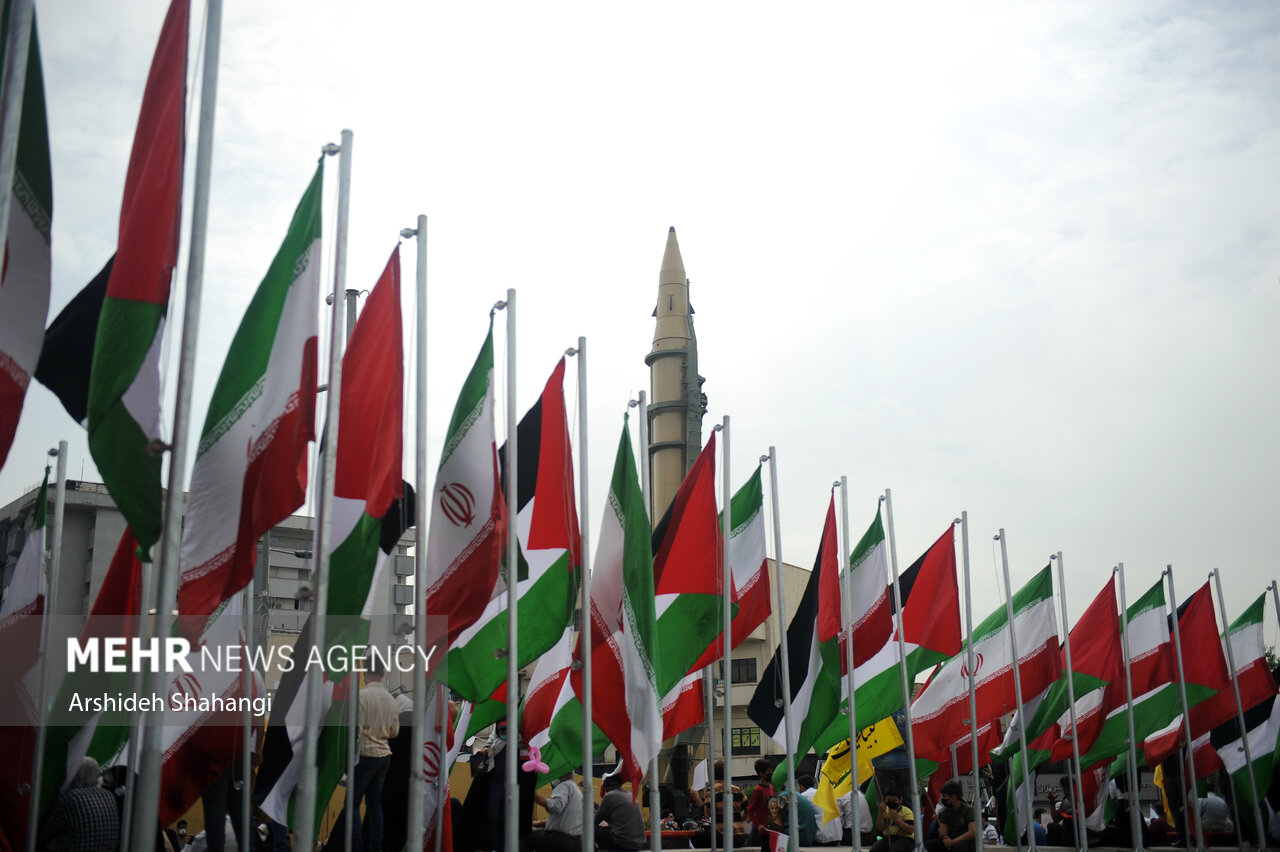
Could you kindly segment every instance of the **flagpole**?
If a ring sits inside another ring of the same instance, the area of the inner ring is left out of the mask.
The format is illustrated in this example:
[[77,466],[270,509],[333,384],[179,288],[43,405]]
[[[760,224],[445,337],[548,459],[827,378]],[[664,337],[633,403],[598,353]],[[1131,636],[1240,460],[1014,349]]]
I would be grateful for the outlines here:
[[[252,849],[251,827],[252,749],[252,713],[250,704],[247,700],[242,708],[241,781],[241,814],[240,827],[244,845]],[[247,658],[241,668],[241,680],[242,698],[252,699],[252,625],[251,620],[252,598],[252,580],[242,590],[241,607],[242,605],[241,622],[244,633],[243,640]]]
[[[214,125],[217,90],[222,5],[221,0],[209,0],[207,11],[188,262],[185,301],[176,392],[176,402],[169,458],[168,489],[164,496],[163,543],[156,582],[156,633],[168,631],[176,601],[177,585],[192,393],[197,347],[207,232]],[[146,849],[153,845],[159,809],[159,795],[162,770],[163,713],[145,726],[132,821],[132,849]],[[149,693],[158,694],[165,692],[167,673],[157,670],[148,676]]]
[[[580,335],[575,353],[578,360],[579,466],[579,558],[581,563],[580,602],[580,644],[583,721],[582,740],[583,810],[582,852],[595,852],[595,818],[592,715],[593,711],[591,647],[591,569],[589,525],[589,512],[587,372],[587,340]],[[647,461],[641,465],[642,470],[647,469]]]
[[[40,658],[38,664],[40,668],[37,708],[38,720],[47,716],[51,702],[49,677],[50,651],[54,637],[54,622],[56,618],[57,593],[60,571],[61,545],[64,512],[67,441],[60,441],[57,450],[49,449],[49,455],[57,457],[57,480],[55,488],[54,528],[55,534],[52,538],[41,630]],[[47,724],[39,723],[36,727],[36,738],[32,770],[32,781],[27,843],[27,852],[35,852],[38,831],[40,794],[43,781],[43,762],[47,733]],[[45,571],[43,548],[40,556],[41,572]],[[46,536],[48,531],[47,512],[47,491],[46,487]]]
[[507,741],[505,767],[505,813],[504,840],[505,852],[518,852],[519,838],[519,812],[518,781],[519,749],[518,704],[519,700],[518,631],[518,573],[519,551],[517,521],[518,440],[516,420],[516,290],[508,287],[505,305],[507,323],[506,428],[506,486],[507,522],[506,526],[507,636],[507,696],[506,705]]
[[1268,590],[1271,591],[1277,615],[1278,620],[1280,620],[1280,588],[1277,587],[1277,583],[1274,579],[1268,586]]
[[[661,825],[660,810],[660,798],[658,786],[660,741],[655,746],[648,766],[649,806],[649,825],[651,848],[652,852],[659,852],[661,845],[660,829]],[[650,506],[649,441],[646,395],[645,391],[640,391],[636,403],[639,413],[638,422],[639,458],[643,460],[640,465],[641,488],[645,507]]]
[[963,577],[965,589],[966,647],[968,670],[968,681],[972,770],[974,790],[975,848],[976,852],[982,852],[984,844],[981,802],[980,767],[978,741],[978,727],[976,707],[976,663],[972,632],[973,626],[972,593],[970,573],[970,557],[967,512],[963,510],[959,519],[962,535],[962,547]]
[[[359,758],[357,753],[358,713],[358,699],[347,703],[346,769],[348,785],[343,805],[344,817],[343,848],[345,852],[350,852],[353,845],[353,838],[355,815],[354,788],[355,768]],[[349,287],[345,292],[345,323],[344,342],[348,345],[355,328],[358,291]],[[353,695],[358,695],[360,684],[360,675],[352,671],[349,675]]]
[[899,667],[906,727],[906,746],[908,750],[912,808],[917,820],[917,829],[913,835],[916,850],[922,849],[923,841],[919,827],[920,817],[920,803],[911,711],[913,686],[907,670],[901,594],[896,551],[896,538],[893,520],[891,489],[886,488],[882,498],[885,504],[886,520],[888,528],[890,559],[892,569],[895,616],[895,625],[899,655]]
[[[1064,567],[1062,551],[1050,556],[1051,562],[1056,560],[1058,579],[1059,602],[1064,634],[1064,649],[1071,735],[1072,755],[1075,771],[1074,775],[1075,787],[1071,792],[1072,799],[1077,803],[1073,808],[1073,826],[1077,848],[1081,852],[1087,850],[1083,822],[1079,817],[1083,806],[1083,786],[1078,737],[1078,733],[1070,642],[1071,623],[1068,616]],[[1143,848],[1140,829],[1133,834],[1136,852],[1140,852]],[[1133,830],[1139,829],[1140,814],[1131,809],[1131,822]]]
[[841,505],[841,524],[842,546],[838,552],[845,571],[845,581],[843,589],[845,602],[844,623],[847,634],[846,644],[847,648],[846,663],[848,668],[847,685],[849,695],[848,704],[850,737],[851,809],[856,823],[851,832],[853,852],[861,852],[861,822],[858,808],[854,804],[854,797],[859,795],[859,782],[857,754],[858,732],[855,695],[856,687],[856,658],[854,644],[854,627],[852,618],[854,603],[853,599],[854,589],[850,559],[848,482],[847,475],[842,475],[839,482],[842,496]]
[[[778,492],[777,453],[775,446],[770,446],[769,455],[761,457],[761,461],[769,461],[775,557],[776,586],[778,595],[778,616],[780,627],[780,657],[782,665],[784,694],[782,699],[785,743],[785,760],[788,797],[788,850],[798,850],[798,817],[796,811],[794,748],[796,738],[793,732],[790,689],[791,679],[787,633],[784,621],[786,611],[783,575],[782,544],[780,525],[780,504]],[[711,832],[714,839],[714,824]]]
[[[721,558],[722,562],[722,599],[723,607],[722,630],[724,694],[724,741],[723,748],[725,771],[723,798],[723,811],[726,822],[724,829],[724,852],[732,852],[734,845],[734,830],[732,786],[732,670],[731,665],[732,643],[732,576],[728,550],[731,533],[731,507],[732,493],[730,477],[730,417],[725,415],[720,429],[722,433],[722,446],[721,450],[723,493],[722,536]],[[659,852],[660,846],[655,844],[653,852]]]
[[[1036,838],[1029,824],[1032,818],[1031,777],[1027,758],[1026,727],[1026,718],[1022,690],[1016,632],[1015,613],[1012,601],[1013,597],[1007,553],[1007,540],[1005,531],[1002,527],[996,537],[1000,541],[1003,572],[1006,595],[1006,608],[1012,657],[1016,704],[1018,716],[1019,756],[1023,773],[1023,795],[1026,807],[1024,814],[1027,820],[1028,847],[1033,852],[1037,849]],[[1015,828],[1020,829],[1015,809]]]
[[445,794],[448,790],[447,775],[452,766],[448,758],[449,747],[448,738],[451,728],[449,699],[444,684],[436,680],[434,694],[438,715],[438,727],[440,739],[439,755],[435,783],[435,818],[433,836],[433,852],[442,852],[443,840],[443,826],[445,802]]
[[[415,597],[414,638],[421,650],[427,631],[427,613],[426,596],[428,577],[426,560],[428,517],[431,493],[428,489],[427,430],[427,216],[418,215],[415,228],[401,230],[402,238],[415,237],[416,253],[416,296],[415,315],[416,337],[415,380],[415,445],[414,462],[416,490],[414,512],[415,540]],[[424,843],[426,786],[425,767],[421,764],[415,767],[411,763],[406,848],[420,851]],[[426,664],[415,666],[413,674],[413,742],[416,747],[411,754],[424,755],[428,738]],[[442,755],[437,775],[445,768]]]
[[[345,288],[353,137],[352,131],[343,129],[340,145],[325,145],[325,155],[339,154],[339,176],[333,299],[330,334],[329,379],[326,401],[326,426],[322,433],[320,491],[317,519],[316,542],[314,550],[312,636],[323,654],[327,654],[326,633],[328,591],[327,586],[332,534],[332,511],[338,435],[345,304],[341,296]],[[295,849],[311,850],[315,834],[318,734],[323,721],[320,709],[321,676],[317,671],[306,678],[305,727],[303,737],[303,763],[295,797]],[[354,791],[354,778],[348,778],[348,791]],[[348,701],[359,700],[349,688]]]
[[1261,814],[1257,785],[1254,777],[1252,756],[1239,686],[1237,669],[1234,660],[1234,654],[1231,644],[1231,632],[1222,591],[1219,569],[1215,568],[1208,574],[1214,580],[1218,598],[1219,609],[1223,625],[1227,660],[1230,670],[1238,723],[1240,727],[1246,764],[1249,768],[1247,775],[1251,794],[1253,798],[1253,807],[1255,822],[1260,849],[1265,843],[1265,827]]
[[0,137],[0,233],[7,242],[18,148],[34,12],[32,0],[11,0],[9,14],[10,19],[3,72],[3,82],[0,86],[0,120],[3,133]]
[[[1172,565],[1168,565],[1164,573],[1168,580],[1170,604],[1172,615],[1172,628],[1177,666],[1179,691],[1182,708],[1184,738],[1186,742],[1190,779],[1183,778],[1182,793],[1184,804],[1184,818],[1187,823],[1191,823],[1190,813],[1195,804],[1188,801],[1188,790],[1194,790],[1196,774],[1194,758],[1194,742],[1190,725],[1189,708],[1186,692],[1186,683],[1178,620],[1178,608],[1174,585]],[[1195,839],[1198,850],[1205,849],[1203,830],[1200,819],[1195,819]]]
[[[1126,696],[1126,714],[1128,726],[1128,744],[1127,769],[1130,791],[1130,811],[1137,814],[1139,808],[1137,792],[1136,745],[1137,741],[1133,709],[1134,705],[1131,674],[1131,660],[1128,636],[1129,623],[1123,563],[1119,563],[1113,571],[1116,575],[1120,601],[1122,651],[1124,659]],[[1142,843],[1140,836],[1136,843]]]

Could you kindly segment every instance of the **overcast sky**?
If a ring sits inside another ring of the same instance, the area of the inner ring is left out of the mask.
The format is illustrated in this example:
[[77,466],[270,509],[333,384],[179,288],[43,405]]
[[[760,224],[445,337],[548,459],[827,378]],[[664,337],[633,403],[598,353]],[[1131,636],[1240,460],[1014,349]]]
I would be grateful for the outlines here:
[[[224,18],[209,240],[194,416],[198,428],[231,335],[275,251],[323,144],[355,131],[348,287],[371,288],[402,228],[429,215],[429,457],[432,470],[459,386],[481,343],[491,303],[518,289],[519,409],[532,405],[561,351],[588,337],[592,531],[595,536],[626,402],[647,385],[657,277],[668,226],[676,226],[689,278],[709,410],[703,432],[730,415],[733,481],[741,483],[771,444],[778,447],[785,560],[811,566],[832,481],[848,474],[855,536],[870,522],[879,492],[891,487],[903,568],[967,509],[978,619],[997,605],[995,531],[1006,527],[1015,587],[1063,550],[1074,620],[1122,561],[1131,602],[1172,562],[1183,599],[1220,566],[1232,618],[1277,575],[1280,389],[1280,8],[1273,3],[850,4],[309,2],[227,3]],[[142,89],[166,3],[162,0],[37,2],[47,93],[55,191],[52,318],[114,250],[120,195]],[[12,454],[0,477],[0,503],[39,480],[46,447],[70,439],[70,477],[97,478],[81,431],[43,388],[33,384]],[[413,244],[404,246],[405,281],[413,281]],[[334,223],[333,192],[325,196],[326,236]],[[1274,610],[1268,608],[1267,642],[1276,642]]]

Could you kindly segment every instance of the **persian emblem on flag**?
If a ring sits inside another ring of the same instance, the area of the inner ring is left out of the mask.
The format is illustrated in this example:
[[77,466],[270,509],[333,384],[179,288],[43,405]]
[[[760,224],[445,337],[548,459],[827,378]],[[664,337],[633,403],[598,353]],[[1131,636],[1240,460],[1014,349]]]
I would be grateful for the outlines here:
[[475,497],[471,490],[459,482],[451,482],[440,487],[440,508],[447,519],[455,525],[464,528],[469,526],[475,521]]
[[[980,653],[975,653],[974,657],[975,663],[975,667],[973,673],[976,677],[977,672],[981,670],[983,662],[983,655]],[[970,674],[967,661],[961,665],[961,677],[965,678],[969,677]]]
[[177,707],[189,699],[198,699],[201,694],[201,684],[194,673],[183,673],[176,677],[169,691],[169,706]]

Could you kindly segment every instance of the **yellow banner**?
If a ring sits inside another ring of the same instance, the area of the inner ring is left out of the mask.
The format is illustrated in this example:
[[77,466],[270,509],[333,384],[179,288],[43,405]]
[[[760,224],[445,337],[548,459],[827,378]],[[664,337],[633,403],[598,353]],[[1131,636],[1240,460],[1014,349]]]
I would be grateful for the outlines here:
[[[823,810],[823,825],[839,817],[838,799],[849,793],[852,787],[849,740],[846,739],[831,748],[822,767],[814,800]],[[873,775],[872,759],[903,745],[903,741],[896,725],[891,718],[886,718],[859,732],[857,745],[858,777],[860,782],[864,782]]]

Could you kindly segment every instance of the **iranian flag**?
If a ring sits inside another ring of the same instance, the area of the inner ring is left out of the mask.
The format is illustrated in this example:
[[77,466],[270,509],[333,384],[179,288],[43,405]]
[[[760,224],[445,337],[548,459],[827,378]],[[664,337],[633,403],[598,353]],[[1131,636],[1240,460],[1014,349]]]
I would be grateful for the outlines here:
[[[524,415],[517,428],[518,468],[516,479],[517,504],[515,518],[520,551],[517,590],[518,665],[522,667],[535,661],[559,640],[573,617],[580,574],[579,537],[573,482],[573,463],[563,391],[565,364],[563,357],[556,365],[537,403]],[[508,629],[506,584],[500,579],[480,618],[458,636],[448,654],[445,677],[453,690],[474,703],[492,695],[507,679],[507,660],[498,652],[506,650]],[[505,447],[497,456],[505,464]],[[501,470],[505,494],[506,469]]]
[[182,573],[178,593],[179,625],[189,640],[201,635],[210,613],[252,580],[259,538],[304,503],[307,480],[307,451],[314,434],[317,369],[317,323],[320,282],[322,165],[316,171],[295,212],[287,234],[237,329],[213,393],[197,451],[187,502],[180,561]]
[[476,622],[493,596],[504,539],[505,509],[499,484],[494,415],[492,313],[488,334],[463,387],[453,413],[437,473],[434,493],[424,498],[433,501],[427,556],[427,610],[433,618],[422,646],[440,642],[451,644],[466,628]]
[[[540,776],[539,783],[548,782],[582,765],[582,706],[574,692],[569,677],[574,654],[575,632],[569,625],[555,645],[540,657],[531,675],[521,708],[521,733],[526,743],[540,749],[543,762],[547,764],[549,770]],[[601,757],[609,741],[599,727],[593,724],[593,755]]]
[[[838,637],[840,625],[839,557],[837,551],[834,502],[834,497],[829,503],[817,557],[798,607],[787,629],[787,657],[783,658],[781,646],[775,652],[748,706],[747,715],[760,726],[761,731],[795,756],[797,762],[814,747],[819,737],[838,715],[840,696],[840,666]],[[792,727],[790,743],[786,735],[783,702],[789,702]],[[780,773],[775,771],[774,783],[777,787]],[[848,735],[848,722],[845,718],[845,739]],[[785,773],[785,761],[777,767]],[[789,683],[784,681],[785,672],[789,672]]]
[[[659,746],[662,730],[655,662],[658,657],[653,561],[650,540],[651,532],[632,451],[629,428],[624,421],[598,544],[590,603],[593,718],[617,748],[634,792]],[[581,671],[570,673],[574,692],[581,698],[583,690]],[[580,646],[574,658],[583,659]]]
[[722,564],[723,544],[721,521],[716,509],[715,491],[716,487],[715,462],[716,436],[714,432],[679,487],[671,505],[653,531],[651,539],[658,641],[664,650],[661,656],[654,659],[655,677],[659,695],[664,697],[693,670],[723,632]]
[[401,493],[403,413],[403,356],[400,287],[400,258],[398,244],[370,295],[350,337],[343,359],[333,506],[333,549],[330,555],[328,577],[328,631],[325,646],[363,644],[367,638],[367,621],[351,618],[364,613],[372,586],[383,528],[383,518]]
[[[908,683],[914,684],[919,673],[959,653],[962,646],[953,526],[949,526],[937,541],[899,577],[902,606],[902,617]],[[868,659],[858,658],[855,670],[855,702],[858,727],[865,728],[897,712],[904,706],[898,641],[896,634]],[[848,719],[837,718],[820,739],[819,748],[828,746],[847,736]],[[855,577],[855,581],[870,584],[870,579]],[[874,546],[868,564],[875,564]],[[860,645],[855,634],[855,653]]]
[[[1024,695],[1039,695],[1061,674],[1056,622],[1053,610],[1053,590],[1051,569],[1047,566],[1014,594],[1012,604],[1014,616],[1011,633],[1007,607],[1002,605],[973,630],[977,723],[981,725],[1016,709],[1013,644],[1016,638],[1018,653],[1016,664]],[[962,650],[936,670],[912,705],[912,720],[915,745],[919,754],[937,753],[962,737],[969,728],[969,690],[968,651]]]
[[687,675],[663,695],[660,705],[663,725],[662,736],[664,742],[703,722],[705,717],[702,669]]
[[[1219,637],[1210,586],[1207,582],[1179,610],[1180,641],[1193,739],[1234,718],[1236,714],[1235,699],[1224,643],[1230,641],[1233,654],[1243,676],[1240,682],[1242,704],[1251,707],[1275,695],[1276,686],[1266,666],[1262,640],[1263,597],[1259,598],[1238,620],[1230,625],[1227,639]],[[1173,709],[1165,726],[1147,736],[1138,732],[1148,764],[1153,766],[1172,755],[1183,741],[1182,715],[1180,702]]]
[[161,525],[161,398],[159,361],[172,275],[176,264],[180,230],[184,137],[186,57],[188,38],[188,0],[173,0],[166,16],[144,93],[123,193],[117,252],[102,308],[94,350],[88,400],[89,448],[102,478],[133,532],[145,558],[159,537]]
[[[16,431],[27,389],[39,358],[50,299],[50,235],[53,200],[47,123],[40,54],[35,19],[33,12],[11,197],[9,226],[0,281],[0,470],[4,465]],[[6,4],[1,40],[7,45],[10,4]]]
[[38,662],[43,609],[46,592],[45,561],[49,467],[46,466],[44,478],[37,492],[32,514],[32,521],[17,561],[14,566],[6,594],[0,605],[0,646],[8,651],[0,662],[0,684],[11,685],[25,693],[21,683],[23,676]]
[[[738,609],[731,619],[731,649],[739,646],[771,613],[771,600],[766,550],[761,469],[758,465],[756,471],[731,499],[730,534],[728,550],[731,571],[733,601]],[[712,664],[723,656],[723,643],[719,635],[692,668],[696,670]]]

